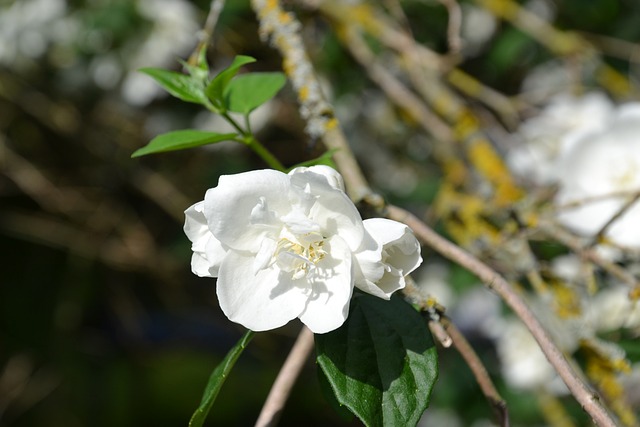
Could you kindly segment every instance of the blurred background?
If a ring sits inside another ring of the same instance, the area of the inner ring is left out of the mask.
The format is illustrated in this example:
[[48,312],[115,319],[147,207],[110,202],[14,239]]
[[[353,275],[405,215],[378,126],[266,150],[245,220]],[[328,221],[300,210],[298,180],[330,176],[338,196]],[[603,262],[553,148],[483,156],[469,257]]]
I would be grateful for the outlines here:
[[[196,46],[211,3],[207,0],[0,0],[0,426],[81,426],[186,425],[201,396],[210,372],[243,332],[227,320],[217,306],[214,280],[197,278],[190,271],[190,244],[182,231],[184,209],[202,199],[207,188],[215,186],[220,175],[267,167],[244,147],[223,143],[210,147],[133,159],[129,155],[159,133],[186,128],[221,130],[224,124],[203,110],[164,95],[151,79],[135,71],[143,66],[181,70],[177,58],[187,59]],[[424,133],[375,86],[340,43],[326,20],[305,2],[283,2],[299,14],[311,57],[373,187],[389,200],[423,214],[439,190],[441,172],[433,157],[434,138]],[[533,97],[545,95],[535,88],[553,88],[569,67],[528,35],[471,2],[460,2],[463,12],[461,68],[490,87],[510,96],[529,88]],[[632,82],[640,78],[640,3],[634,0],[535,0],[518,3],[560,28],[575,30],[609,52],[604,61]],[[298,322],[279,330],[258,334],[241,358],[213,408],[210,425],[246,426],[254,423],[268,390],[298,331]],[[441,375],[434,391],[429,425],[491,425],[491,410],[456,353],[448,352],[441,360]],[[224,68],[237,53],[256,57],[251,71],[281,70],[278,54],[259,40],[257,22],[247,0],[228,0],[220,17],[208,56],[213,71]],[[252,124],[260,139],[288,166],[319,156],[323,149],[305,135],[292,88],[287,86],[278,97],[255,113]],[[314,364],[309,362],[285,410],[281,425],[360,425],[357,421],[342,418],[323,400]],[[436,0],[380,1],[389,12],[401,7],[415,38],[436,52],[447,53],[447,9]],[[485,337],[470,330],[469,337],[507,398],[515,425],[546,425],[531,395],[504,389],[494,345]],[[427,257],[430,274],[423,279],[452,298],[478,285],[472,275]],[[566,401],[577,425],[589,425],[576,404]],[[505,129],[514,131],[514,124],[504,120]]]

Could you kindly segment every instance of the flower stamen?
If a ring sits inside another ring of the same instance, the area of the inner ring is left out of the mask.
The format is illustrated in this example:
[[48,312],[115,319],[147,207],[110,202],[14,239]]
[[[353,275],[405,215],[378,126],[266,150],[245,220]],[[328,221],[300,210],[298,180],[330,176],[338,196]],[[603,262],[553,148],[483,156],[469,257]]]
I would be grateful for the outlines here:
[[[278,241],[274,255],[275,261],[283,271],[293,272],[293,279],[295,280],[306,276],[315,268],[317,263],[325,257],[326,251],[323,249],[324,241],[323,237],[318,233],[307,233],[296,240],[305,242],[305,246],[288,238],[282,238]],[[315,238],[309,239],[310,235],[316,235]]]

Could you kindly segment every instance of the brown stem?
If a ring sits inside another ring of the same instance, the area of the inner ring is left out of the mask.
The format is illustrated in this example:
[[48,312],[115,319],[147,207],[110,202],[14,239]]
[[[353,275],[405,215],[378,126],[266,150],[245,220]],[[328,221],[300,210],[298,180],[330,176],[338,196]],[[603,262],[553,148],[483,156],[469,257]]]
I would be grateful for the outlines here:
[[276,379],[264,404],[258,419],[256,422],[256,427],[267,427],[276,425],[293,386],[305,362],[308,358],[314,346],[314,338],[313,334],[307,327],[303,327]]
[[474,350],[464,336],[447,316],[441,316],[440,322],[444,327],[451,339],[454,347],[456,348],[471,370],[483,393],[489,402],[497,418],[498,422],[501,427],[509,427],[510,424],[508,410],[506,402],[500,395],[496,389],[484,365]]
[[522,321],[532,334],[550,363],[565,383],[575,398],[598,426],[605,427],[613,427],[617,424],[600,401],[599,397],[580,377],[566,359],[523,299],[516,293],[508,282],[498,273],[490,267],[463,249],[442,237],[415,216],[400,207],[387,205],[389,218],[405,223],[412,228],[418,238],[442,255],[473,273],[488,287],[497,293]]

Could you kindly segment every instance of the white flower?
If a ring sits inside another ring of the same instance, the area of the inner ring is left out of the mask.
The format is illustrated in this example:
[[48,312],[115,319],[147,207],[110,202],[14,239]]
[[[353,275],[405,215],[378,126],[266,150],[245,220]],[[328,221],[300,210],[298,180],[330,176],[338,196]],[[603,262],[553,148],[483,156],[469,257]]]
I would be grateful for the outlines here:
[[222,309],[229,319],[255,331],[272,329],[282,326],[297,317],[315,333],[324,333],[338,328],[347,318],[349,302],[355,286],[368,293],[388,299],[393,292],[404,287],[404,276],[414,270],[421,262],[419,245],[410,230],[402,224],[384,219],[362,220],[356,208],[345,193],[342,178],[334,169],[324,166],[315,166],[308,168],[297,168],[287,174],[271,170],[261,170],[220,177],[218,186],[207,191],[204,199],[186,210],[185,233],[193,243],[192,271],[197,275],[218,278],[216,291]]
[[[561,159],[560,168],[564,171],[559,180],[560,189],[555,202],[560,205],[577,204],[574,208],[562,208],[559,212],[558,219],[566,226],[586,236],[593,236],[618,213],[628,203],[640,189],[640,104],[629,104],[621,107],[605,129],[582,136]],[[612,242],[623,247],[640,248],[640,204],[636,201],[618,218],[608,228],[605,236]]]
[[544,185],[556,182],[565,171],[558,164],[558,159],[571,148],[585,134],[604,128],[613,110],[613,104],[603,94],[595,92],[579,97],[568,94],[561,94],[553,97],[540,114],[524,122],[514,137],[514,142],[522,142],[509,151],[506,162],[514,173],[535,183]]
[[500,337],[497,342],[497,350],[501,363],[501,369],[505,379],[511,386],[520,389],[533,389],[545,386],[551,382],[556,375],[554,370],[547,360],[534,338],[522,323],[511,319],[504,322]]

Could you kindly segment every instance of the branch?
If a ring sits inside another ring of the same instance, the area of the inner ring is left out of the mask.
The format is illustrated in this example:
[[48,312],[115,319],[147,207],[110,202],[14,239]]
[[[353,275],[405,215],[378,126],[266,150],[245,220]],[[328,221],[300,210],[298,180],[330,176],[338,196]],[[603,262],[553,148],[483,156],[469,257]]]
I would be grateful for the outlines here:
[[511,308],[533,335],[545,355],[576,399],[597,425],[603,427],[613,427],[617,424],[602,404],[598,395],[581,378],[565,358],[531,310],[524,301],[513,289],[506,279],[486,264],[461,248],[440,236],[415,216],[400,207],[387,205],[389,218],[405,223],[410,227],[421,240],[443,256],[465,268],[477,276],[488,287],[497,293]]
[[411,303],[420,306],[420,311],[428,315],[428,326],[432,333],[445,349],[452,345],[456,348],[467,364],[492,408],[501,427],[509,427],[509,417],[506,402],[500,395],[493,384],[484,365],[464,336],[444,313],[445,308],[441,306],[431,297],[425,298],[416,286],[410,276],[408,276],[406,285],[402,292]]
[[462,46],[462,42],[460,34],[460,31],[462,23],[462,14],[460,6],[456,0],[439,0],[447,9],[449,16],[447,31],[447,37],[449,48],[449,55],[455,55],[459,54]]
[[451,339],[454,347],[456,348],[471,370],[483,393],[489,402],[497,418],[498,422],[501,427],[509,427],[510,424],[508,411],[506,402],[499,394],[490,378],[486,369],[479,357],[464,336],[447,316],[441,316],[439,321],[444,327]]
[[327,150],[336,150],[333,158],[338,169],[344,177],[350,197],[356,202],[369,197],[377,205],[382,205],[382,199],[374,194],[370,188],[348,145],[347,140],[334,113],[332,106],[327,102],[321,90],[321,85],[314,73],[314,69],[307,54],[300,33],[301,24],[293,14],[284,11],[277,0],[270,1],[264,0],[252,0],[251,4],[260,22],[260,33],[262,38],[270,40],[271,44],[279,51],[283,58],[283,68],[290,80],[298,96],[301,116],[307,124],[306,131],[313,139],[321,139]]
[[632,295],[640,295],[640,282],[629,272],[615,263],[602,256],[593,248],[586,248],[579,237],[575,236],[569,232],[548,220],[541,220],[538,225],[539,230],[543,232],[546,237],[561,243],[565,245],[584,259],[590,261],[603,269],[622,282],[630,286]]
[[202,49],[208,46],[212,42],[214,30],[221,12],[225,4],[225,0],[212,0],[210,6],[209,12],[205,22],[205,24],[199,34],[199,43],[190,56],[188,60],[188,64],[194,65],[198,62],[198,58]]
[[305,362],[308,358],[314,346],[314,335],[308,328],[303,326],[294,345],[280,371],[272,387],[263,407],[256,423],[256,427],[262,427],[275,426],[279,419],[283,408],[294,384]]

